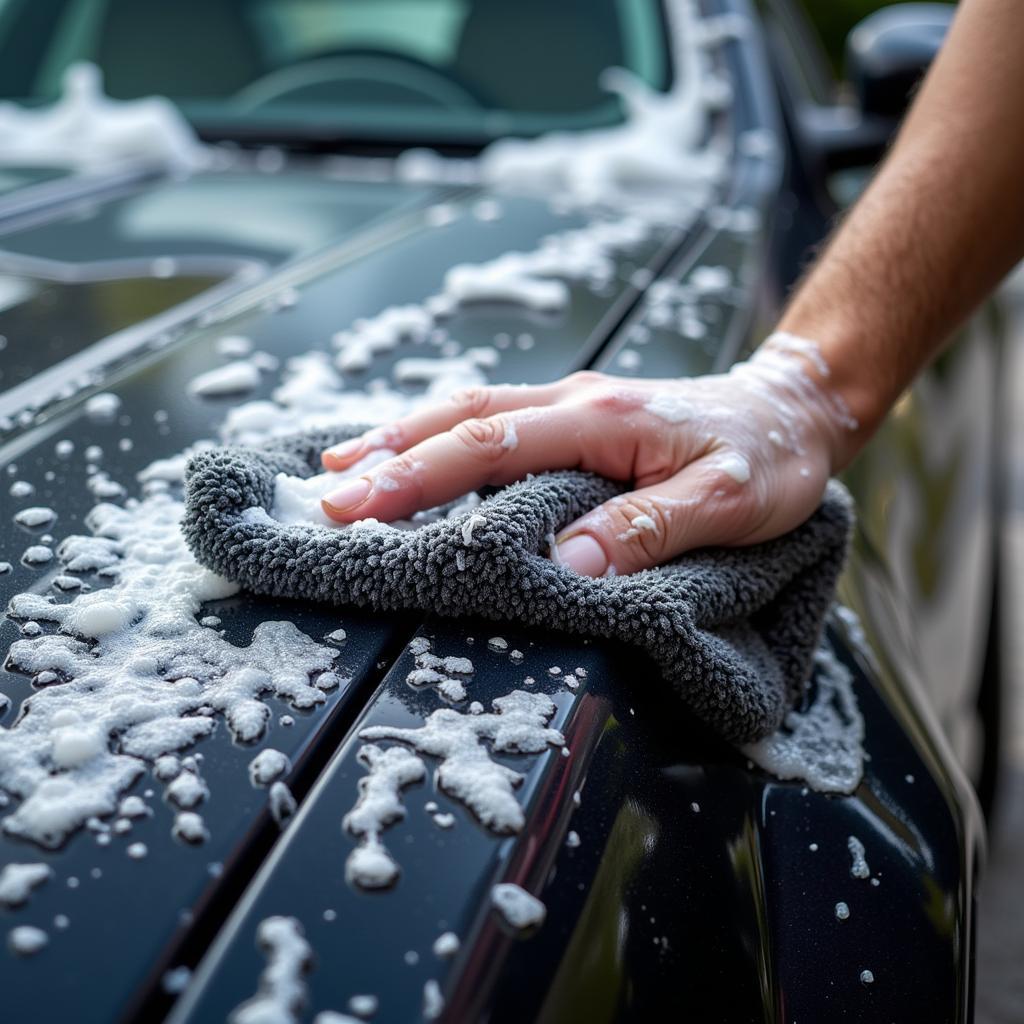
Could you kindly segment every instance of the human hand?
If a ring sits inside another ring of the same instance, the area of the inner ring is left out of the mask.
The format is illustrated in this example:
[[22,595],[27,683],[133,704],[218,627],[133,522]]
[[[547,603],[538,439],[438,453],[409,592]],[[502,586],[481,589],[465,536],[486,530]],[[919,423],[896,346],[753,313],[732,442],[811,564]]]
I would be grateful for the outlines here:
[[327,470],[343,471],[375,449],[391,449],[398,454],[338,488],[322,501],[326,514],[341,524],[372,516],[384,522],[408,517],[417,510],[446,503],[482,486],[508,484],[535,472],[576,467],[631,484],[635,489],[591,511],[561,531],[551,556],[586,576],[634,572],[668,560],[688,550],[714,545],[746,545],[776,537],[801,524],[819,505],[827,479],[843,460],[849,434],[857,425],[828,383],[829,371],[815,345],[789,335],[774,335],[748,360],[724,374],[679,380],[642,380],[582,371],[548,385],[479,387],[460,392],[445,403],[415,413],[323,452],[322,461]]

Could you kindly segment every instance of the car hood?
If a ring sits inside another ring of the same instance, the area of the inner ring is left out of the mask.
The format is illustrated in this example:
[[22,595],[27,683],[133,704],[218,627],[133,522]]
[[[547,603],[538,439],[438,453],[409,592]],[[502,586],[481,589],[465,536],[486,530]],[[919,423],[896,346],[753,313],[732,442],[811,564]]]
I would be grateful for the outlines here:
[[[11,297],[0,312],[0,332],[10,338],[0,399],[0,416],[38,410],[137,358],[152,337],[164,346],[189,341],[199,320],[227,323],[239,310],[331,270],[334,288],[326,301],[303,301],[285,322],[266,324],[269,334],[299,332],[316,342],[390,307],[414,303],[440,290],[447,270],[456,264],[489,262],[512,251],[534,252],[551,236],[563,237],[588,223],[580,213],[553,210],[544,200],[504,197],[498,205],[485,188],[372,180],[368,172],[344,174],[323,163],[297,160],[271,174],[259,170],[258,161],[238,160],[236,167],[176,181],[142,174],[93,179],[91,193],[74,177],[62,202],[46,184],[47,204],[41,204],[31,181],[0,199],[0,276]],[[685,227],[655,229],[626,252],[617,254],[608,281],[574,281],[566,313],[549,314],[485,305],[464,315],[456,328],[462,348],[493,344],[494,334],[507,333],[518,341],[499,354],[503,378],[527,382],[550,378],[590,364],[642,293],[642,288],[681,247]],[[29,326],[49,338],[45,352],[25,340]],[[283,359],[307,350],[294,341],[278,352]],[[200,363],[185,357],[181,372],[192,373]],[[388,373],[387,360],[374,373]]]
[[[312,374],[332,375],[332,334],[440,292],[448,268],[539,249],[546,238],[579,230],[587,219],[538,197],[497,195],[479,184],[406,183],[369,166],[293,159],[269,173],[244,154],[231,167],[174,180],[127,168],[112,176],[30,176],[0,201],[0,267],[11,298],[0,314],[0,331],[8,340],[0,398],[10,479],[32,488],[31,501],[14,500],[0,523],[0,548],[14,568],[0,579],[6,600],[16,593],[63,594],[53,583],[68,567],[46,571],[21,559],[23,551],[96,529],[88,516],[98,497],[150,501],[180,477],[179,453],[200,442],[247,439],[271,402],[287,428],[308,421],[306,403],[323,401],[322,388],[297,386]],[[107,823],[77,832],[55,852],[4,839],[9,860],[50,864],[54,875],[16,919],[54,932],[52,954],[84,968],[58,985],[41,985],[44,958],[20,960],[6,1002],[13,1011],[53,1015],[74,1000],[90,1007],[88,1019],[111,1020],[130,1007],[142,1017],[167,1008],[162,974],[195,958],[239,900],[254,871],[281,843],[265,787],[251,785],[248,767],[258,748],[235,742],[221,723],[200,751],[208,839],[194,848],[171,833],[178,807],[154,776],[136,786],[150,810],[115,834]],[[342,683],[311,711],[274,699],[263,745],[281,751],[293,766],[287,781],[295,800],[321,805],[332,844],[345,843],[339,820],[346,809],[323,788],[356,786],[358,743],[345,743],[344,769],[335,751],[357,721],[410,722],[424,701],[407,690],[404,649],[421,627],[413,617],[321,609],[239,595],[202,607],[228,642],[245,649],[261,622],[289,621],[318,642],[341,627],[347,639],[335,652]],[[650,280],[691,254],[699,231],[695,223],[655,229],[615,258],[606,280],[573,280],[565,309],[546,312],[493,301],[467,307],[447,320],[441,341],[464,352],[485,346],[499,358],[491,379],[539,383],[617,357]],[[545,685],[560,707],[554,725],[582,745],[577,754],[534,769],[516,797],[529,807],[529,830],[545,837],[515,878],[539,882],[555,863],[587,762],[620,732],[613,718],[626,712],[589,688],[609,676],[605,655],[562,637],[505,635],[526,656],[513,672],[552,681],[551,665],[591,665],[594,681],[577,693]],[[407,867],[397,897],[352,895],[370,918],[359,926],[337,892],[317,912],[349,920],[345,930],[382,970],[391,962],[382,942],[397,941],[399,959],[437,925],[427,913],[419,940],[391,914],[407,917],[402,892],[459,893],[460,910],[441,914],[470,949],[466,918],[486,906],[487,881],[506,876],[511,846],[466,819],[443,831],[428,813],[423,820],[422,882]],[[510,688],[509,658],[480,661],[494,626],[436,623],[428,631],[437,651],[474,659],[473,697],[486,704]],[[230,361],[217,347],[222,338],[248,338],[267,359],[259,384],[243,396],[197,396],[190,382]],[[380,384],[397,400],[422,388],[393,374],[398,359],[425,351],[404,345],[377,353],[371,368],[345,371],[338,402]],[[719,333],[673,356],[669,331],[661,343],[655,331],[644,358],[671,361],[678,373],[700,372],[722,356]],[[10,659],[0,675],[0,685],[11,700],[8,727],[45,682]],[[57,521],[38,528],[16,523],[11,516],[25,504],[57,510]],[[723,289],[707,297],[708,307],[750,312]],[[5,650],[23,637],[24,622],[8,619],[0,626]],[[116,412],[104,415],[95,395],[117,395]],[[646,811],[625,812],[630,836]],[[82,923],[56,933],[51,921],[59,917]],[[327,884],[344,883],[344,854]],[[418,1002],[424,982],[406,966]],[[145,857],[128,856],[131,844],[144,844]],[[87,575],[87,586],[104,587],[104,578]],[[426,971],[433,937],[421,951]],[[474,970],[493,970],[490,954]],[[360,969],[363,986],[381,987]],[[426,864],[437,853],[446,870]]]

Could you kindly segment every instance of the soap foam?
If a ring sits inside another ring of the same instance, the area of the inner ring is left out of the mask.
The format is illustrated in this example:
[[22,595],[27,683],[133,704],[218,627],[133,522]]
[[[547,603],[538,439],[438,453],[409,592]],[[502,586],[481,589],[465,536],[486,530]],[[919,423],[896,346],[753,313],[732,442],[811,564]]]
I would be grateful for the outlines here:
[[[68,537],[59,548],[59,557],[69,571],[97,571],[112,584],[61,603],[29,593],[15,595],[8,610],[12,618],[55,623],[59,631],[14,641],[8,658],[12,668],[38,677],[51,672],[57,682],[33,694],[10,729],[0,729],[0,788],[22,799],[20,805],[2,820],[3,831],[54,848],[89,818],[113,814],[123,793],[148,766],[210,734],[214,724],[207,711],[223,716],[236,739],[250,743],[261,736],[271,713],[261,697],[273,693],[300,708],[312,708],[326,699],[314,678],[332,667],[337,651],[312,641],[290,622],[265,622],[256,627],[250,646],[237,647],[196,620],[204,602],[231,596],[238,588],[195,563],[178,529],[182,505],[161,492],[124,507],[97,505],[87,519],[93,535]],[[191,809],[206,795],[205,783],[193,772],[182,771],[167,778],[168,795],[180,808]]]
[[267,956],[267,965],[260,977],[258,992],[247,1001],[234,1009],[228,1018],[229,1024],[288,1024],[299,1020],[299,1014],[306,1002],[307,992],[303,975],[312,962],[313,950],[306,940],[301,926],[295,918],[274,915],[261,921],[257,929],[257,943]]
[[706,50],[722,41],[727,35],[702,31],[694,0],[672,0],[666,5],[675,79],[668,93],[657,92],[623,68],[607,69],[602,78],[602,85],[620,98],[628,113],[623,124],[603,130],[552,133],[533,140],[502,139],[489,146],[479,158],[483,180],[507,188],[567,195],[582,203],[604,202],[652,213],[678,213],[679,206],[706,204],[710,186],[724,174],[726,153],[705,143],[709,113],[723,104],[729,94],[711,70]]
[[516,930],[524,930],[543,922],[546,916],[545,904],[515,883],[500,883],[491,888],[491,901],[507,923]]
[[441,788],[467,806],[481,823],[497,833],[508,834],[520,831],[525,821],[523,811],[512,791],[522,782],[522,775],[493,759],[482,741],[489,738],[494,753],[539,753],[551,746],[560,747],[565,743],[562,734],[546,725],[556,711],[553,703],[546,695],[516,690],[492,702],[494,713],[464,714],[452,708],[442,708],[431,713],[420,728],[373,726],[361,730],[360,737],[370,741],[392,740],[407,744],[420,753],[440,759],[436,777]]
[[816,671],[812,684],[812,694],[805,708],[790,712],[777,732],[758,742],[744,747],[744,752],[760,767],[781,779],[799,779],[820,792],[853,793],[863,776],[864,721],[856,701],[851,673],[828,649],[822,648],[816,656]]
[[208,164],[208,152],[184,117],[171,102],[159,96],[127,101],[113,100],[103,94],[101,69],[89,63],[75,63],[64,73],[62,98],[48,108],[23,108],[11,103],[0,104],[0,136],[4,141],[3,157],[6,163],[58,165],[91,169],[126,160],[135,160],[158,164],[178,172],[194,171]]
[[366,744],[359,749],[357,758],[369,773],[359,781],[359,795],[356,805],[344,817],[342,827],[359,840],[359,845],[350,853],[346,865],[346,877],[354,884],[366,889],[382,888],[394,884],[400,869],[380,840],[381,831],[406,816],[400,793],[402,789],[425,778],[426,769],[422,760],[400,746],[384,750],[373,744]]
[[52,875],[52,870],[48,865],[41,863],[20,864],[11,862],[4,866],[0,873],[0,905],[9,908],[17,907],[27,902],[32,890],[47,881]]
[[187,388],[193,395],[205,397],[216,397],[241,394],[255,389],[260,384],[260,371],[257,365],[250,360],[237,360],[203,373],[192,379]]

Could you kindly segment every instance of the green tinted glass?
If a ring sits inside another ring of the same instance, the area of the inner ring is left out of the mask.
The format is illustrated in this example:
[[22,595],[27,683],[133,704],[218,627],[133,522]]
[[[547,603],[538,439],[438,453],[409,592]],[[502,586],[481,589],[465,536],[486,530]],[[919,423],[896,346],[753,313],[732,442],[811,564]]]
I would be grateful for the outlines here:
[[0,96],[26,101],[54,99],[66,66],[81,59],[101,66],[109,94],[124,99],[156,94],[170,96],[208,134],[232,134],[232,127],[290,126],[410,141],[465,137],[484,141],[496,135],[611,124],[623,116],[619,102],[600,86],[601,73],[610,66],[625,67],[654,88],[667,88],[671,76],[660,0],[173,0],[0,0],[0,52],[9,57],[0,70]]

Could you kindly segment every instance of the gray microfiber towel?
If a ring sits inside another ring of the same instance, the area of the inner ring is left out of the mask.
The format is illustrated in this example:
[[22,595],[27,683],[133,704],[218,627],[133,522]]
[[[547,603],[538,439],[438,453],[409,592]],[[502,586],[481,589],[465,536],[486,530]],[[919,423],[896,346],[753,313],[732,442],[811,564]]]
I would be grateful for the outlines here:
[[[782,538],[751,547],[710,549],[689,554],[656,570],[591,580],[546,558],[550,536],[588,510],[622,492],[622,486],[589,473],[570,471],[546,473],[501,489],[470,512],[409,530],[284,525],[242,513],[253,507],[272,507],[276,473],[307,477],[318,471],[321,450],[362,431],[351,427],[278,438],[259,448],[226,447],[195,454],[187,465],[184,534],[198,561],[255,593],[388,610],[410,609],[450,616],[471,615],[628,642],[644,649],[693,710],[728,741],[749,742],[771,733],[802,696],[847,547],[852,520],[851,500],[842,485],[831,483],[820,507],[807,522]],[[469,514],[484,516],[466,541],[463,526]]]

